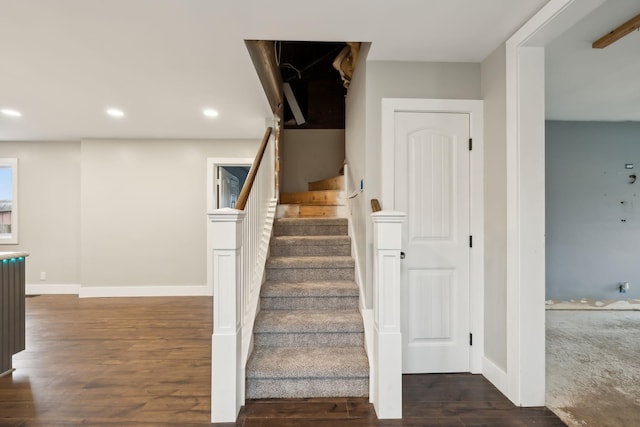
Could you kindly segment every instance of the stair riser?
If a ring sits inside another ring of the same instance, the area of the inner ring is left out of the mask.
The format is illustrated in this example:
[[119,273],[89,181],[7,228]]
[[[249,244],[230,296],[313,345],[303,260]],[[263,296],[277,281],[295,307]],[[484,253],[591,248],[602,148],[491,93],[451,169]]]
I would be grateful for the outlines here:
[[266,273],[267,275],[267,280],[272,281],[295,282],[312,281],[347,280],[354,280],[355,275],[354,268],[349,268],[332,269],[324,268],[268,268]]
[[348,235],[347,225],[315,225],[293,224],[286,224],[276,223],[274,227],[274,236],[302,236],[325,235]]
[[311,379],[307,378],[299,379],[286,379],[282,380],[274,379],[261,379],[247,378],[247,393],[246,397],[250,399],[273,398],[302,398],[325,397],[364,397],[368,396],[369,386],[369,382],[367,378],[342,379]]
[[351,253],[351,248],[350,244],[330,245],[313,245],[292,244],[288,245],[272,245],[270,249],[270,255],[275,257],[290,256],[349,256]]
[[358,347],[364,345],[364,333],[254,333],[254,345],[265,347]]
[[326,206],[304,205],[284,205],[280,204],[277,208],[276,215],[277,218],[323,218],[346,217],[347,213],[346,206]]
[[280,203],[284,204],[321,205],[325,206],[338,205],[344,205],[345,197],[342,191],[336,190],[321,190],[317,191],[313,191],[290,193],[280,193]]
[[260,304],[262,310],[293,310],[308,309],[321,310],[344,309],[358,309],[359,297],[299,297],[295,298],[289,297],[263,297]]
[[328,269],[351,269],[355,268],[355,263],[353,258],[344,256],[340,257],[331,257],[327,256],[319,257],[272,257],[267,260],[266,269]]

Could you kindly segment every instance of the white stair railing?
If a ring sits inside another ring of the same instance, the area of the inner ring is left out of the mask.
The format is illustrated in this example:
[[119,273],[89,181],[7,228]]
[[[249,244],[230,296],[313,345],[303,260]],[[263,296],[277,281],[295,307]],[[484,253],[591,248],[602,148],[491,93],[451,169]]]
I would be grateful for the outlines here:
[[213,301],[212,370],[211,422],[234,422],[245,399],[245,369],[252,343],[253,324],[257,313],[260,289],[263,282],[264,270],[277,203],[275,170],[276,156],[275,151],[276,141],[268,128],[246,182],[236,204],[236,209],[226,208],[208,213],[212,263]]
[[373,300],[374,314],[373,355],[370,355],[371,363],[371,379],[372,383],[370,401],[371,399],[379,419],[393,419],[402,418],[402,345],[400,304],[402,227],[406,217],[403,212],[382,211],[376,200],[371,218],[373,223]]

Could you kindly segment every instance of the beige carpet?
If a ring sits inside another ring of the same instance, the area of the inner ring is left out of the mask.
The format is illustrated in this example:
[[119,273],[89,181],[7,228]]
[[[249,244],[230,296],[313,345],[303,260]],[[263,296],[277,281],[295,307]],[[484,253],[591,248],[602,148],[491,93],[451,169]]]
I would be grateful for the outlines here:
[[569,310],[565,311],[546,311],[547,406],[570,426],[617,427],[627,427],[640,426],[640,311],[583,311]]

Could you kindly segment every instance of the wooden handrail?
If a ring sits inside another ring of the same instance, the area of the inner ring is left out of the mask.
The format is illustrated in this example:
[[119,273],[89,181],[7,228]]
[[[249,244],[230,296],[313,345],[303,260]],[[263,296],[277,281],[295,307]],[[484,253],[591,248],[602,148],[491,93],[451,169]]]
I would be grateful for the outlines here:
[[378,212],[382,210],[380,203],[378,200],[379,199],[371,199],[371,204],[372,212]]
[[258,169],[260,165],[270,137],[273,129],[269,126],[266,130],[257,154],[252,165],[249,173],[238,198],[234,209],[244,210],[256,176]]

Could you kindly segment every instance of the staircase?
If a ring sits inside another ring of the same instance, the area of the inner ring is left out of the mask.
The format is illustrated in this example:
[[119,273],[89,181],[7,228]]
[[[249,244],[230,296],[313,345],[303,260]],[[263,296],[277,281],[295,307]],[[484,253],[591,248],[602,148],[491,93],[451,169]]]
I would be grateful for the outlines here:
[[254,325],[254,350],[247,364],[246,397],[250,399],[368,396],[369,386],[369,365],[364,349],[364,328],[358,305],[358,288],[354,280],[355,263],[351,255],[351,242],[347,232],[347,219],[334,216],[339,210],[343,189],[330,188],[343,181],[342,176],[310,184],[310,193],[291,193],[281,198],[289,204],[280,211],[281,218],[276,218],[266,268],[267,280],[261,291],[261,310]]

